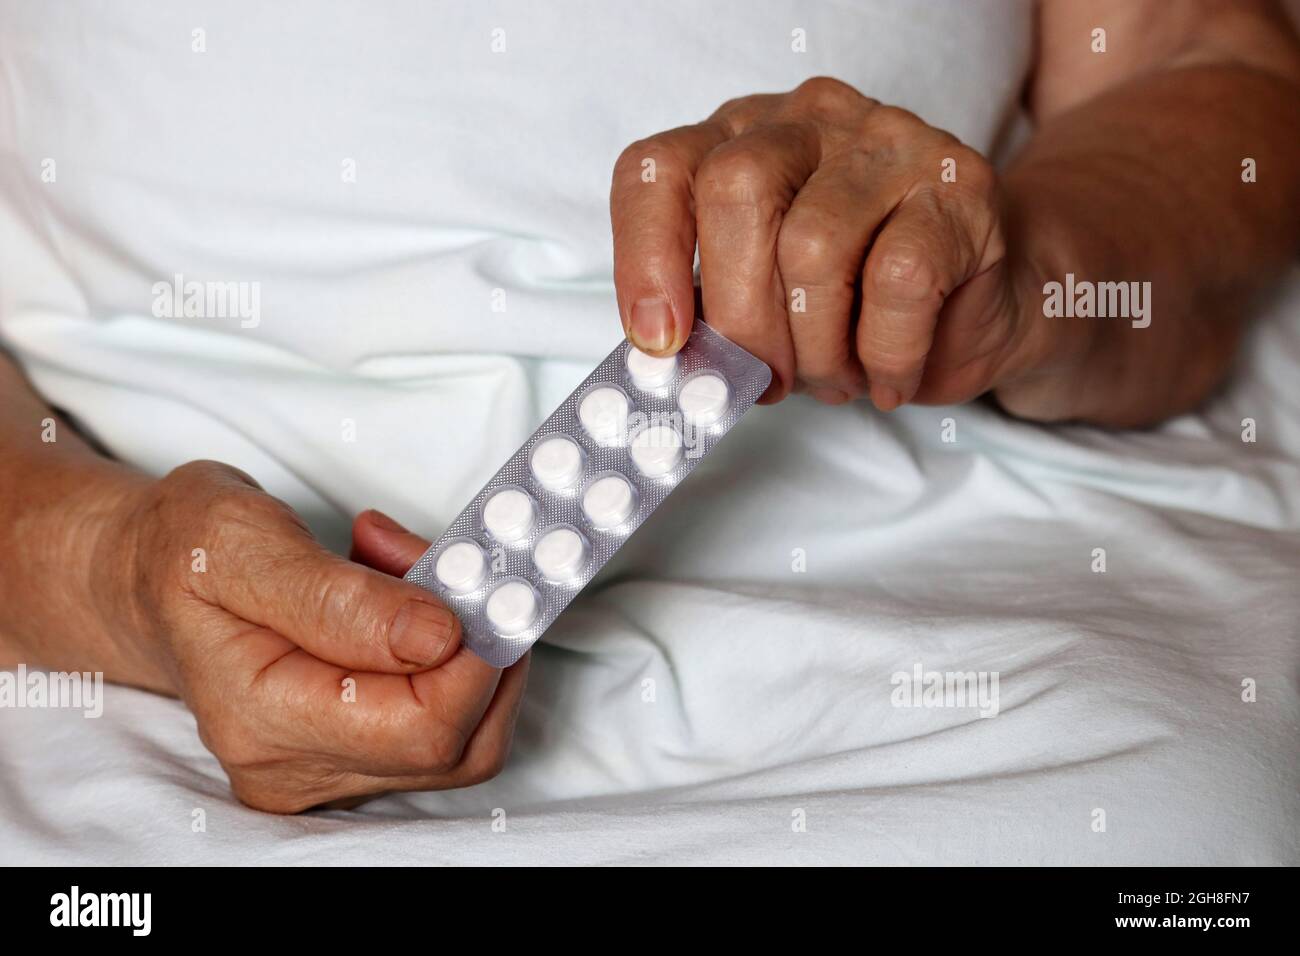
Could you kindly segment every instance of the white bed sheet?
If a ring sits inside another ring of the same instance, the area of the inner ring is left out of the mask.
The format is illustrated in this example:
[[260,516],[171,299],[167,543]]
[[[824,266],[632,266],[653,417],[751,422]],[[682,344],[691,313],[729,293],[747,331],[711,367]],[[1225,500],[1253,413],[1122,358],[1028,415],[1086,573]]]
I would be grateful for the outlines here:
[[[1149,432],[1109,433],[1085,427],[1046,428],[1014,422],[983,405],[879,415],[867,407],[827,408],[796,400],[752,414],[561,619],[537,652],[511,764],[497,780],[460,792],[386,797],[358,809],[277,818],[239,806],[179,702],[111,687],[100,720],[66,710],[0,710],[0,863],[870,863],[1297,864],[1300,613],[1300,275],[1254,331],[1238,376],[1205,410]],[[892,707],[890,676],[920,663],[926,670],[999,672],[1000,714],[983,720],[972,710]],[[1242,418],[1256,420],[1258,442],[1241,442]],[[1107,573],[1091,571],[1096,547],[1106,548]],[[942,419],[955,420],[957,442],[941,441]],[[804,549],[807,572],[791,571],[793,549]],[[1257,700],[1242,701],[1244,679],[1255,681]],[[206,831],[193,832],[194,810],[204,810]],[[655,681],[655,702],[643,700],[646,679]]]

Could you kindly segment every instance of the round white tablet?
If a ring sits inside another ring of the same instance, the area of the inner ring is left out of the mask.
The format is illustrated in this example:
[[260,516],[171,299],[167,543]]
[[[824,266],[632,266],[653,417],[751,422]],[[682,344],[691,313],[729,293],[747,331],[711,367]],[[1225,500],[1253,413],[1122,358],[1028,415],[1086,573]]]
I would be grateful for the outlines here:
[[549,580],[559,582],[569,581],[578,576],[587,561],[587,544],[585,538],[571,528],[561,527],[548,532],[539,539],[534,550],[534,562],[541,573]]
[[682,386],[678,399],[678,404],[687,423],[695,427],[706,428],[716,424],[726,412],[730,403],[730,388],[722,377],[712,373],[702,373],[691,378]]
[[533,499],[525,493],[516,489],[507,488],[498,492],[489,499],[483,509],[483,522],[488,531],[497,539],[504,542],[516,542],[526,538],[531,531],[536,518],[536,508]]
[[465,593],[473,590],[483,581],[486,570],[485,556],[477,544],[467,541],[460,541],[452,544],[443,550],[435,563],[435,574],[439,581],[453,593]]
[[585,430],[597,442],[603,445],[617,444],[625,438],[629,409],[628,398],[620,389],[610,386],[600,386],[588,392],[579,405],[579,418]]
[[661,358],[651,356],[632,346],[627,352],[627,369],[632,380],[640,389],[651,390],[662,388],[671,381],[676,371],[677,363],[676,355]]
[[630,455],[638,470],[650,477],[658,477],[669,473],[676,467],[682,456],[682,439],[676,429],[670,426],[660,424],[646,427],[633,438],[630,447]]
[[563,490],[575,484],[581,474],[583,462],[582,452],[571,439],[561,436],[554,436],[539,443],[533,451],[531,458],[531,467],[534,475],[543,486],[551,490]]
[[595,528],[604,530],[616,527],[628,520],[634,509],[635,499],[633,490],[629,482],[620,475],[607,475],[596,480],[588,487],[583,496],[582,509]]
[[537,595],[531,587],[522,581],[512,580],[503,583],[494,590],[486,602],[485,609],[488,620],[497,632],[507,636],[519,633],[529,627],[536,619],[538,607]]

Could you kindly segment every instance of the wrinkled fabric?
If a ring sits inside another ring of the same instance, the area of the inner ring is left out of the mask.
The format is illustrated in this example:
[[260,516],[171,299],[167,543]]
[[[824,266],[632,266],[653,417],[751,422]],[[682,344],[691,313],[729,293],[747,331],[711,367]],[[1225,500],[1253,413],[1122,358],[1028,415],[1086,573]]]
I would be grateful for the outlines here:
[[[571,606],[537,648],[511,763],[497,779],[463,791],[383,797],[358,809],[277,818],[239,806],[181,703],[113,686],[97,721],[70,710],[0,709],[0,861],[54,863],[1296,863],[1300,533],[1300,277],[1254,331],[1234,381],[1203,410],[1141,433],[1018,424],[984,404],[879,414],[864,403],[830,409],[798,398],[751,413]],[[508,4],[344,15],[321,24],[297,5],[86,7],[76,17],[3,2],[0,192],[0,333],[42,390],[117,454],[157,473],[196,456],[222,459],[250,471],[340,549],[352,514],[378,506],[431,538],[616,339],[605,194],[614,157],[632,139],[705,116],[724,99],[829,72],[992,150],[1028,61],[1028,10],[1021,5],[879,1],[856,4],[617,5],[571,4],[563,17]],[[261,321],[155,318],[150,289],[174,276],[261,282]],[[900,707],[894,675],[925,671],[998,675],[996,717],[969,707]],[[35,179],[42,156],[58,158],[56,185]],[[808,54],[789,53],[794,28],[808,30]],[[490,59],[491,30],[501,26],[508,51]],[[196,25],[206,26],[207,53],[189,51]],[[338,179],[347,157],[356,159],[356,183]]]

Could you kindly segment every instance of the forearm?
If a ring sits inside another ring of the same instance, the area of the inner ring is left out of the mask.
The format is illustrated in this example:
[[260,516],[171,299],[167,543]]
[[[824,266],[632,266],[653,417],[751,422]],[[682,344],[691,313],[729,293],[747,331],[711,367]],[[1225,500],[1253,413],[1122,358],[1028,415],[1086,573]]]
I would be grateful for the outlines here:
[[136,648],[130,635],[116,633],[105,622],[112,619],[112,604],[121,600],[122,568],[114,567],[106,539],[125,499],[148,480],[136,471],[100,456],[42,401],[9,357],[0,352],[0,535],[0,667],[25,663],[58,669],[103,671],[109,679],[161,689],[164,678]]

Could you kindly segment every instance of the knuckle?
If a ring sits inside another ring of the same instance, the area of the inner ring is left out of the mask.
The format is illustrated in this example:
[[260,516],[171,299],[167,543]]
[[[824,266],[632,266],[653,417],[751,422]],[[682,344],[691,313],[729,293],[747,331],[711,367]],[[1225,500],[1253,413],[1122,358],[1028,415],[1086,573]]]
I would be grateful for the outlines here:
[[948,154],[956,161],[956,175],[955,184],[957,197],[970,208],[971,204],[985,211],[992,210],[998,205],[999,183],[996,171],[990,162],[977,151],[968,147],[959,145]]
[[269,751],[245,728],[224,720],[200,721],[200,738],[221,764],[229,779],[232,791],[239,800],[252,808],[268,812],[284,814],[298,813],[342,795],[340,788],[343,777],[336,769],[306,764],[299,760],[285,762],[283,754]]
[[840,113],[863,104],[867,100],[856,89],[840,80],[826,76],[816,76],[803,81],[790,94],[791,101],[798,107],[821,113]]
[[227,464],[215,460],[202,459],[190,461],[178,466],[165,475],[161,481],[166,487],[188,490],[198,487],[207,488],[229,487],[260,490],[260,485],[248,474]]
[[872,289],[877,295],[890,300],[920,303],[943,298],[944,293],[937,270],[926,253],[918,248],[900,247],[887,250],[870,264],[868,278]]
[[254,766],[263,761],[265,757],[264,749],[245,728],[223,718],[217,718],[199,722],[199,735],[202,743],[232,775],[240,770]]
[[303,521],[287,504],[260,491],[233,486],[218,489],[209,501],[201,523],[213,548],[244,563],[261,562],[281,562],[285,560],[283,546],[289,537],[311,539],[311,533]]
[[959,201],[968,204],[972,202],[986,206],[996,205],[999,193],[999,179],[996,169],[984,155],[947,134],[943,134],[944,138],[951,141],[939,143],[931,154],[945,162],[952,161],[953,179],[939,191],[946,201],[954,197]]
[[614,166],[614,173],[616,180],[639,168],[642,161],[649,151],[650,140],[637,140],[625,147],[616,159]]
[[1067,416],[1067,407],[1059,401],[1046,396],[1039,386],[1032,384],[1028,386],[1012,386],[995,389],[992,394],[995,400],[1002,409],[1011,416],[1029,421],[1048,423],[1064,420]]
[[832,244],[826,230],[813,221],[802,217],[787,217],[778,234],[777,245],[778,262],[783,276],[795,277],[823,271],[832,254]]
[[154,492],[149,501],[149,517],[163,522],[177,513],[192,509],[197,505],[201,507],[211,498],[217,471],[213,462],[195,461],[178,466],[160,478],[154,486]]
[[246,569],[252,560],[275,546],[266,532],[283,523],[282,504],[260,492],[241,485],[223,485],[211,491],[207,500],[197,504],[202,510],[187,527],[195,532],[186,536],[187,546],[182,549],[188,562],[191,551],[187,543],[191,540],[210,554],[209,573],[193,574],[185,565],[184,584],[186,589],[207,599],[219,603],[244,586]]
[[335,620],[341,620],[352,626],[365,625],[381,604],[376,599],[376,583],[363,569],[340,562],[331,562],[316,573],[315,599],[314,604],[320,611],[322,624]]
[[900,107],[885,105],[878,105],[868,113],[866,120],[866,133],[869,141],[882,140],[895,144],[899,141],[914,135],[920,129],[929,129],[926,123],[913,113]]
[[626,146],[620,153],[616,159],[613,167],[616,177],[630,169],[634,163],[639,164],[639,157],[644,154],[644,145],[647,140],[636,140]]
[[215,491],[212,501],[212,510],[217,517],[229,520],[237,520],[263,527],[282,523],[291,512],[283,502],[260,491],[239,485],[227,485]]
[[477,755],[472,765],[467,768],[467,782],[471,784],[483,783],[496,777],[504,770],[510,751],[510,743],[508,740],[485,749],[481,754]]
[[253,513],[258,507],[253,500],[256,496],[243,489],[233,486],[224,486],[211,492],[206,509],[207,515],[217,523],[224,523],[235,520],[247,520],[253,517]]
[[770,160],[761,149],[734,141],[719,148],[705,158],[697,175],[697,203],[702,205],[717,204],[758,204],[768,192],[774,178]]
[[284,808],[285,800],[272,788],[267,788],[259,783],[255,782],[236,772],[228,772],[232,791],[238,800],[251,808],[268,812],[281,812],[288,813],[294,811]]
[[300,813],[328,799],[328,797],[321,798],[269,784],[259,778],[255,779],[238,773],[231,773],[230,778],[231,788],[236,798],[251,808],[265,812],[288,815]]
[[752,113],[754,107],[760,100],[761,95],[745,95],[731,98],[723,102],[714,112],[712,118],[720,120],[727,117],[731,117],[741,114]]
[[997,178],[992,164],[979,152],[965,145],[959,145],[954,151],[958,166],[958,182],[961,183],[964,177],[967,184],[984,192],[992,191]]
[[753,94],[730,99],[721,104],[704,124],[713,124],[729,138],[735,137],[766,115],[770,114],[779,96],[771,94]]
[[202,460],[186,463],[174,469],[157,481],[142,518],[151,532],[168,537],[176,528],[196,529],[208,532],[230,520],[243,517],[261,501],[283,505],[266,495],[250,477],[218,462]]
[[196,460],[184,463],[174,468],[161,478],[161,483],[168,486],[188,486],[194,483],[209,481],[217,473],[217,463],[209,460]]
[[408,767],[437,774],[448,773],[461,762],[467,743],[467,737],[453,726],[441,721],[436,721],[430,726],[423,726],[406,735],[400,749],[400,760]]
[[614,176],[616,185],[620,183],[640,185],[643,168],[647,161],[653,162],[656,172],[656,179],[671,173],[684,164],[680,160],[676,151],[663,136],[657,135],[635,141],[627,146],[619,155],[614,166]]
[[[400,587],[364,569],[331,559],[328,565],[306,577],[315,581],[311,589],[311,619],[316,630],[327,637],[341,639],[339,651],[349,648],[359,663],[369,660],[368,649],[376,649],[385,662],[390,656],[388,636],[399,609],[409,597],[396,589],[391,594],[388,589]],[[456,624],[455,615],[449,615],[452,626]]]

